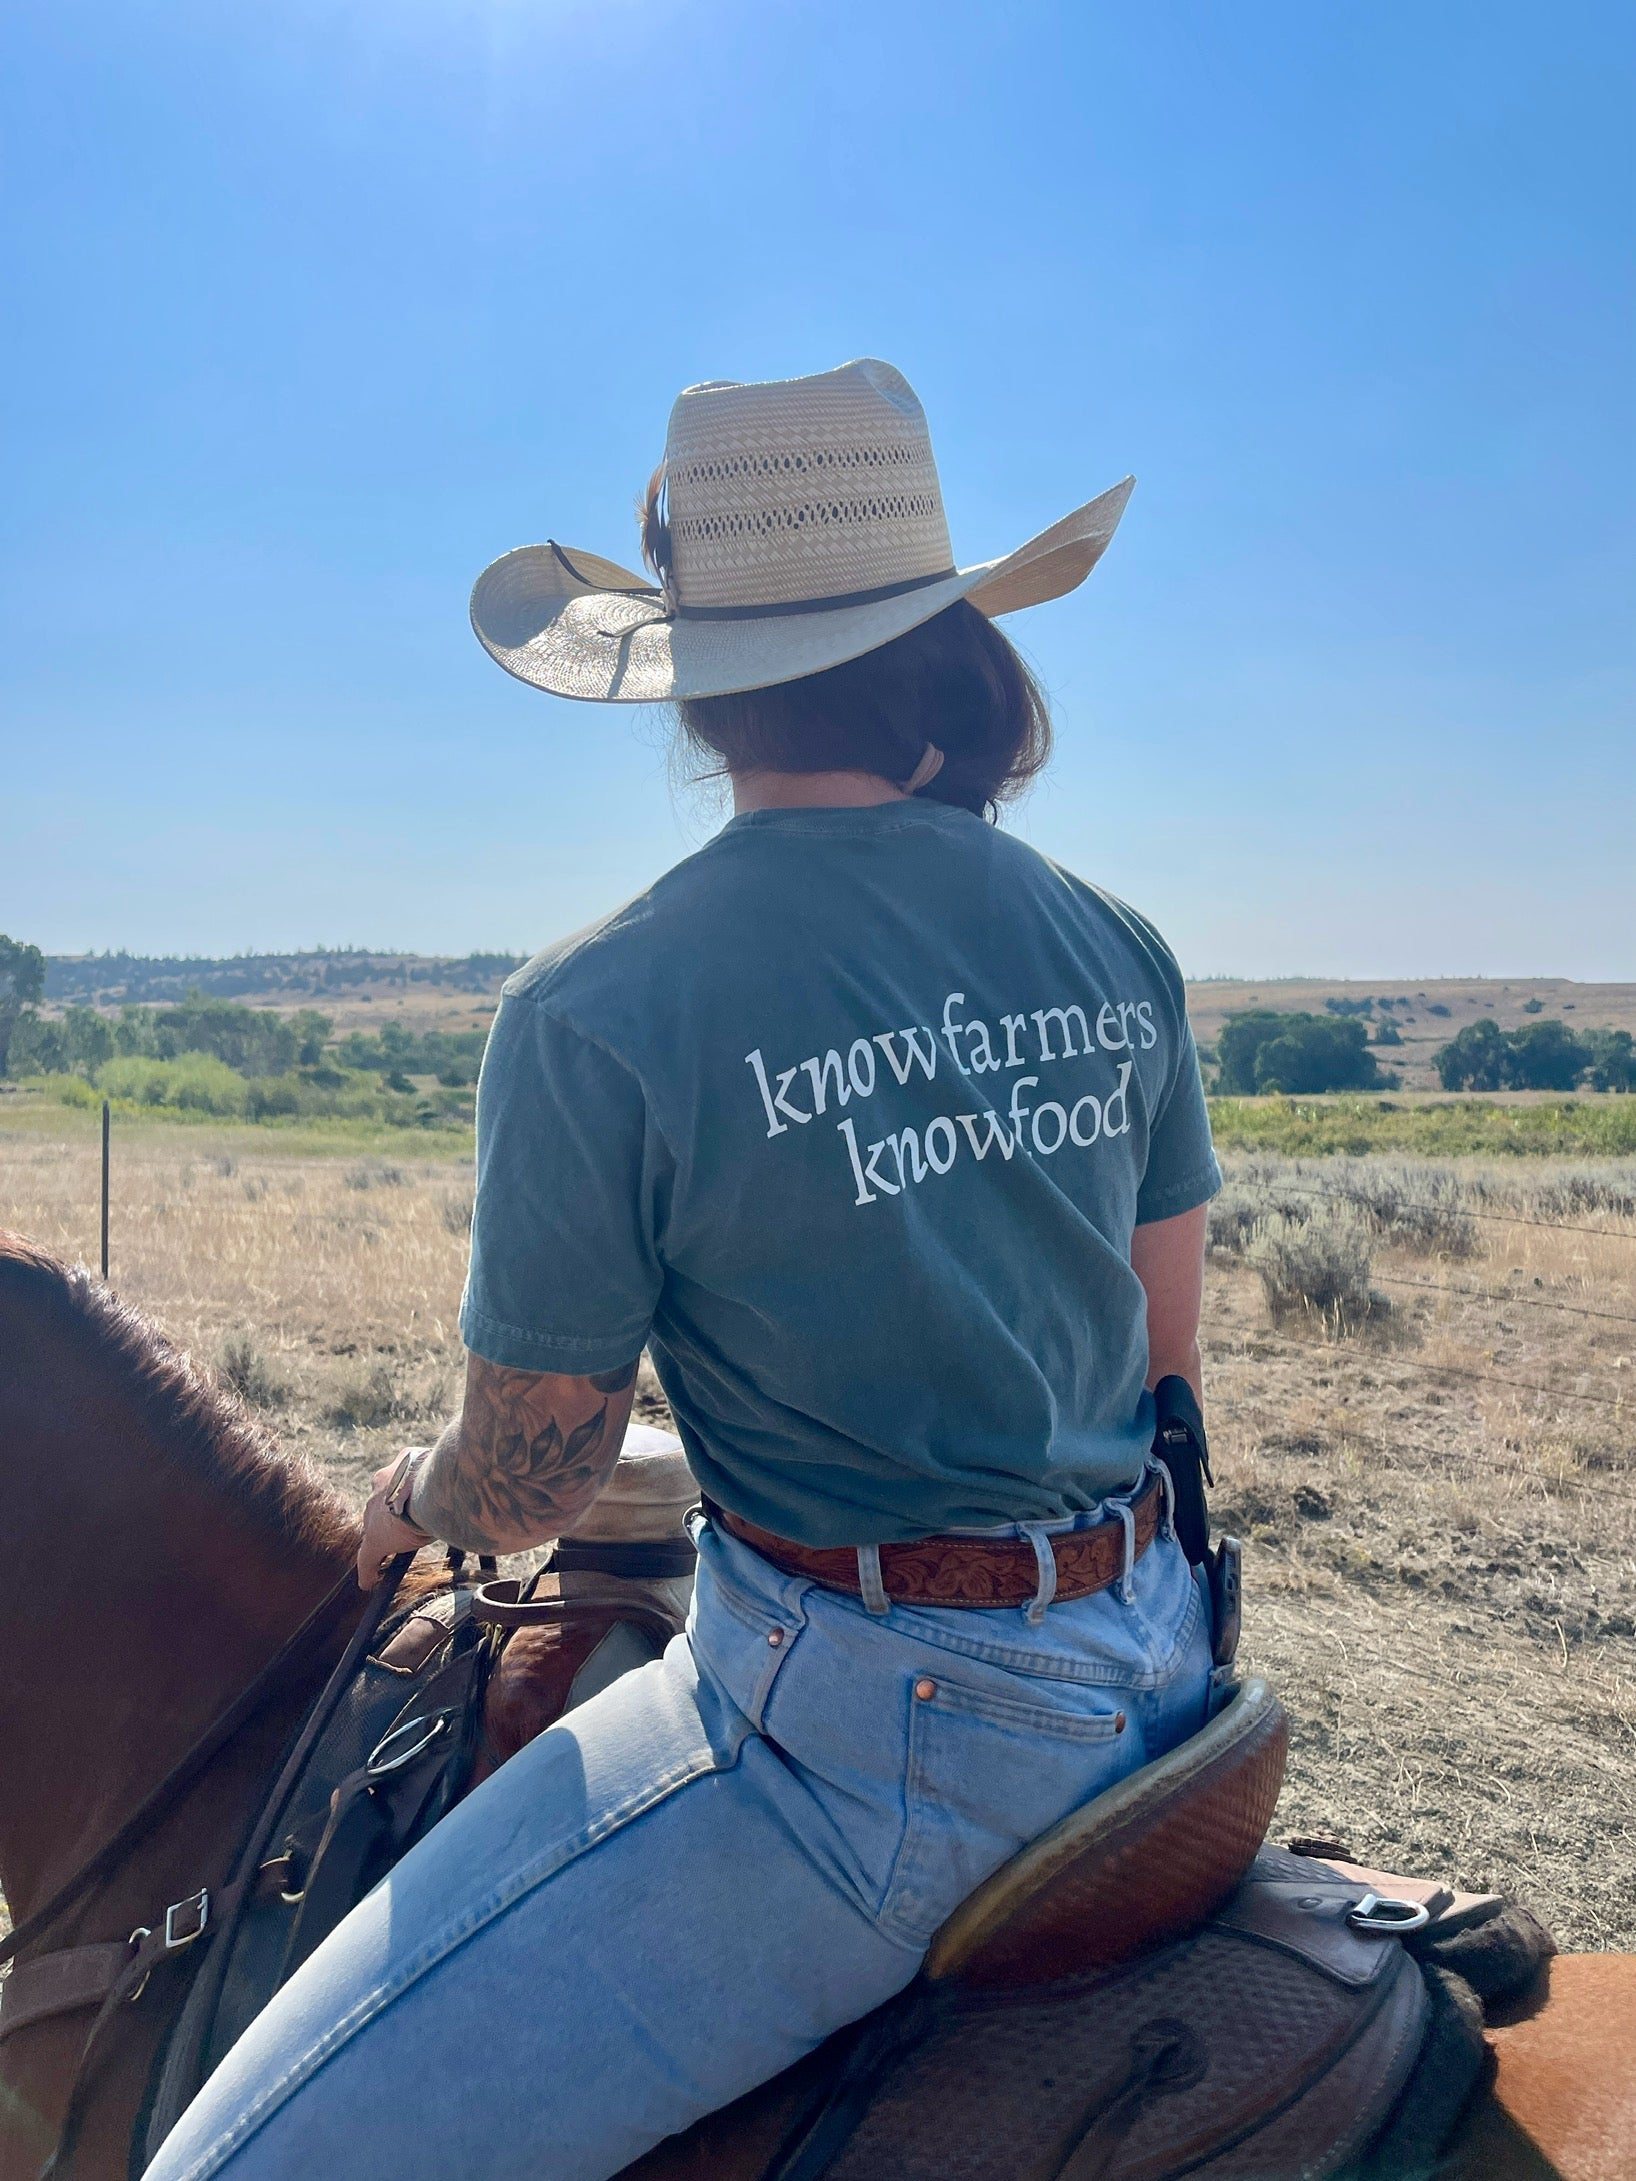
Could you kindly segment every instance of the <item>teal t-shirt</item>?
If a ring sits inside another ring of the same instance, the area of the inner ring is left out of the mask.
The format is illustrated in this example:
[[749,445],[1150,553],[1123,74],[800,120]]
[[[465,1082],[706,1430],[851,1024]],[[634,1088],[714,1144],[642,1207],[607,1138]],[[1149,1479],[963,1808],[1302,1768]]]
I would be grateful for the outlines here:
[[538,956],[507,983],[483,1064],[478,1103],[478,1188],[462,1332],[471,1351],[505,1367],[588,1375],[622,1367],[648,1346],[700,1484],[718,1503],[810,1545],[887,1541],[964,1527],[1064,1517],[1135,1481],[1153,1435],[1143,1292],[1129,1264],[1132,1227],[1196,1208],[1220,1186],[1180,972],[1145,920],[1004,832],[952,806],[909,800],[870,808],[758,812],[740,817],[631,904]]

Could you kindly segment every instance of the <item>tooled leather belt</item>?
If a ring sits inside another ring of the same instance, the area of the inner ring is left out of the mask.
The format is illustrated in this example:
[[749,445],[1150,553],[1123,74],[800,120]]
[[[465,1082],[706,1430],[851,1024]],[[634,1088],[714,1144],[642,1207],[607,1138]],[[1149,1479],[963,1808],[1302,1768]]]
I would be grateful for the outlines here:
[[[878,1548],[882,1583],[888,1599],[898,1603],[951,1607],[997,1608],[1029,1604],[1038,1593],[1041,1570],[1030,1539],[940,1535],[911,1541],[882,1543]],[[1126,1562],[1125,1524],[1116,1516],[1045,1539],[1056,1559],[1055,1601],[1070,1601],[1106,1589],[1122,1575]],[[862,1596],[856,1547],[813,1548],[787,1540],[721,1507],[707,1503],[710,1518],[781,1570],[853,1596]],[[1142,1556],[1156,1534],[1161,1512],[1161,1482],[1155,1470],[1131,1502],[1134,1531],[1132,1559]]]

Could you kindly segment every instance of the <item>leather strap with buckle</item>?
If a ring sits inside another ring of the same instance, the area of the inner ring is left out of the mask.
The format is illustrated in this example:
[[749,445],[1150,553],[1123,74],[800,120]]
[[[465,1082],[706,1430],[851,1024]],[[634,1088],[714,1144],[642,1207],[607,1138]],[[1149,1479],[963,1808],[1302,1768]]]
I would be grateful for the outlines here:
[[158,1927],[138,1926],[125,1941],[101,1942],[53,1951],[14,1965],[0,1984],[0,2039],[50,2016],[102,2006],[116,1991],[121,2004],[139,2000],[155,1967],[188,1949],[212,1927],[213,1901],[208,1889],[201,1888],[196,1894],[168,1905]]
[[[889,1601],[924,1606],[987,1608],[1026,1606],[1039,1595],[1040,1565],[1032,1539],[942,1535],[878,1546],[882,1585]],[[1044,1538],[1056,1561],[1055,1601],[1072,1601],[1112,1586],[1127,1570],[1127,1539],[1125,1522],[1114,1514],[1086,1528]],[[717,1505],[706,1503],[711,1519],[781,1570],[855,1597],[863,1596],[855,1547],[812,1548],[783,1538]],[[1144,1554],[1158,1530],[1163,1497],[1162,1480],[1155,1470],[1131,1501],[1130,1563]]]

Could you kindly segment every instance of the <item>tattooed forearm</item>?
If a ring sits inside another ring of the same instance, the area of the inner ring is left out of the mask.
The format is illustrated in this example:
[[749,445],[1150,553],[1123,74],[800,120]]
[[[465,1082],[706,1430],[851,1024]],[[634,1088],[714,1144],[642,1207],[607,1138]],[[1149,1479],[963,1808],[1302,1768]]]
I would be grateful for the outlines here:
[[629,1418],[637,1365],[588,1378],[508,1370],[469,1356],[464,1408],[421,1468],[413,1493],[412,1518],[434,1535],[469,1550],[503,1553],[527,1549],[553,1538],[589,1504],[613,1469]]

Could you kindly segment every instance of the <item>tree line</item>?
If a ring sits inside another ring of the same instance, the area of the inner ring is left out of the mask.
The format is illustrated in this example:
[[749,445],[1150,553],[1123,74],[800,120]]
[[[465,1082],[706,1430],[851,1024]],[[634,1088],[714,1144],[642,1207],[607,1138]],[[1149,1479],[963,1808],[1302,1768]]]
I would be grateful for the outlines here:
[[[1216,1092],[1225,1095],[1311,1095],[1334,1091],[1397,1088],[1401,1078],[1382,1069],[1370,1048],[1365,1025],[1351,1007],[1322,1015],[1254,1009],[1230,1017],[1218,1037]],[[1504,1031],[1490,1018],[1469,1025],[1431,1056],[1445,1090],[1493,1091],[1523,1089],[1569,1092],[1580,1088],[1627,1093],[1636,1088],[1636,1039],[1620,1028],[1575,1031],[1558,1021],[1533,1021],[1514,1031]],[[1386,1040],[1377,1032],[1375,1043],[1401,1043],[1397,1034]]]
[[1397,1088],[1399,1077],[1382,1069],[1368,1046],[1367,1026],[1354,1014],[1283,1012],[1257,1009],[1230,1016],[1217,1038],[1218,1074],[1214,1088],[1222,1095],[1311,1095],[1329,1091]]
[[[416,1095],[412,1077],[434,1077],[444,1094],[468,1094],[478,1075],[487,1033],[413,1030],[398,1022],[336,1038],[332,1018],[310,1007],[284,1014],[194,992],[173,1006],[127,1005],[112,1017],[88,1006],[71,1006],[56,1019],[40,1013],[48,966],[40,949],[0,934],[0,1076],[76,1076],[92,1082],[109,1063],[134,1058],[164,1064],[202,1055],[263,1088],[254,1102],[271,1110],[305,1110],[323,1096],[367,1083],[402,1100]],[[1231,1016],[1218,1036],[1216,1093],[1235,1096],[1387,1090],[1401,1079],[1378,1064],[1362,1014],[1367,1003],[1327,1003],[1323,1014],[1255,1009]],[[1573,1030],[1556,1020],[1533,1021],[1511,1032],[1484,1018],[1467,1026],[1432,1056],[1445,1090],[1636,1091],[1636,1040],[1624,1029]],[[1399,1043],[1376,1026],[1374,1043]]]
[[1465,1027],[1433,1056],[1444,1089],[1491,1091],[1509,1089],[1569,1091],[1579,1088],[1628,1093],[1636,1088],[1636,1042],[1629,1031],[1618,1029],[1575,1031],[1558,1021],[1538,1021],[1508,1032],[1486,1017]]
[[270,997],[284,1000],[306,995],[319,1004],[364,983],[447,988],[467,992],[492,991],[523,959],[508,953],[475,952],[463,958],[418,957],[339,947],[284,954],[230,957],[147,957],[123,952],[45,958],[45,998],[49,1001],[106,1004],[111,1000],[175,1005],[197,991],[216,998]]
[[89,1101],[95,1091],[141,1105],[172,1106],[252,1119],[337,1115],[437,1127],[468,1120],[487,1032],[416,1031],[390,1021],[376,1034],[353,1032],[337,1039],[332,1017],[309,1007],[284,1014],[194,992],[172,1006],[125,1005],[114,1015],[76,1004],[55,1017],[42,1013],[46,965],[39,949],[0,935],[0,1077],[51,1079],[69,1103]]

